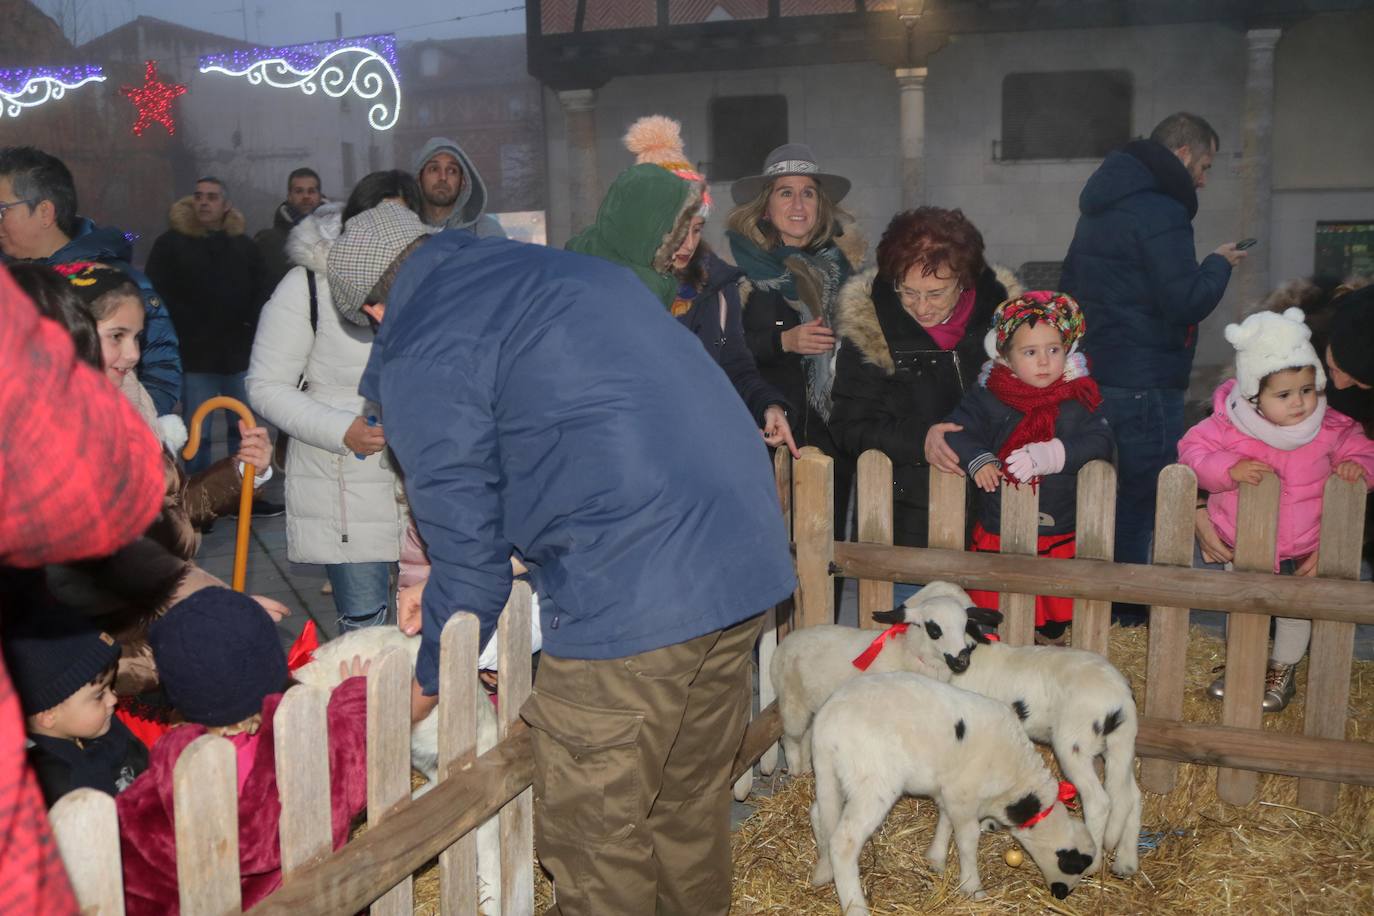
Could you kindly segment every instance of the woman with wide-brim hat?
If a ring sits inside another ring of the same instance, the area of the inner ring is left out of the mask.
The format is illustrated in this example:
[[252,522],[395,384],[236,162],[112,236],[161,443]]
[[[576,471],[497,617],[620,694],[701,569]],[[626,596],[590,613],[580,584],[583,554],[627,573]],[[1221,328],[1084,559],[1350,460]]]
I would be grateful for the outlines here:
[[797,413],[790,423],[798,445],[815,445],[835,460],[836,537],[844,538],[854,462],[838,448],[828,426],[837,339],[833,330],[839,290],[863,262],[867,246],[850,216],[838,207],[850,188],[850,180],[822,169],[809,145],[794,143],[778,147],[768,154],[760,174],[735,180],[730,191],[737,206],[729,215],[727,237],[735,263],[743,270],[743,321],[747,343],[764,378],[779,389]]

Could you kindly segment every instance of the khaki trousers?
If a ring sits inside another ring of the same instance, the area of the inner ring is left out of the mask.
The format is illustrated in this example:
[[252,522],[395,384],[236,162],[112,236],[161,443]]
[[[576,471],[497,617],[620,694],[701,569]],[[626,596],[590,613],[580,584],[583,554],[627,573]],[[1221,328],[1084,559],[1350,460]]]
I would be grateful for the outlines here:
[[553,878],[557,902],[550,913],[572,916],[634,916],[727,913],[731,898],[730,767],[741,741],[749,713],[752,649],[763,621],[761,617],[686,642],[625,658],[607,660],[541,659],[533,695],[521,713],[533,730],[536,851]]

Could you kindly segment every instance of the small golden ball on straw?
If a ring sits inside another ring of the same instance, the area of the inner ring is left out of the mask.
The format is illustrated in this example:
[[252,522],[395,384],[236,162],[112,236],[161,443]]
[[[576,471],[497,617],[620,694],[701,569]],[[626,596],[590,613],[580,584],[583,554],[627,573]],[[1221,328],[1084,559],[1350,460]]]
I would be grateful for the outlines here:
[[1014,868],[1021,866],[1024,860],[1024,855],[1021,849],[1017,847],[1011,847],[1005,851],[1003,858],[1007,865]]

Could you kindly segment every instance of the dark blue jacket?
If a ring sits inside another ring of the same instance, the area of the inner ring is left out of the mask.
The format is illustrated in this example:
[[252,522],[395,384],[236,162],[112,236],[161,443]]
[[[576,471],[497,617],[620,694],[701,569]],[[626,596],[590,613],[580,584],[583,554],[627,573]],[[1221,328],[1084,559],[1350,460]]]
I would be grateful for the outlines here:
[[1062,271],[1059,287],[1082,305],[1087,329],[1082,346],[1099,384],[1124,388],[1187,388],[1197,339],[1197,326],[1216,308],[1232,274],[1228,261],[1213,253],[1197,263],[1191,221],[1198,207],[1192,178],[1180,160],[1159,142],[1141,139],[1110,155],[1089,179],[1080,196],[1080,217]]
[[616,658],[672,645],[748,619],[789,595],[796,580],[764,442],[727,378],[631,271],[594,257],[452,230],[436,235],[409,258],[397,278],[359,390],[380,406],[387,439],[405,476],[411,507],[434,565],[423,599],[423,642],[415,674],[428,693],[436,690],[439,637],[445,620],[459,608],[478,615],[483,642],[491,635],[511,585],[510,554],[519,550],[540,593],[544,651],[562,658]]
[[[742,270],[726,262],[708,250],[704,254],[705,281],[688,311],[678,317],[679,321],[699,338],[709,354],[724,371],[759,426],[763,427],[764,413],[769,406],[778,405],[788,412],[793,409],[778,390],[763,378],[745,341],[738,282],[743,275]],[[723,294],[725,302],[725,322],[722,330],[720,301]]]
[[147,277],[131,266],[132,245],[121,230],[112,226],[98,227],[89,219],[79,218],[77,231],[72,240],[45,261],[52,266],[82,260],[102,263],[127,273],[140,289],[145,306],[145,322],[138,376],[152,398],[159,414],[171,413],[181,395],[182,373],[178,339],[167,308]]
[[[1038,485],[1040,522],[1038,535],[1074,533],[1076,524],[1076,476],[1082,466],[1092,460],[1113,458],[1114,441],[1106,419],[1100,411],[1090,413],[1080,401],[1069,400],[1061,403],[1055,426],[1055,435],[1065,447],[1065,464],[1062,472],[1045,476]],[[959,456],[961,464],[970,476],[995,456],[1023,418],[1023,414],[1004,403],[986,388],[979,385],[970,390],[946,420],[964,426],[962,431],[949,433],[945,441]],[[1000,534],[1001,492],[990,494],[975,487],[977,519],[989,533]]]

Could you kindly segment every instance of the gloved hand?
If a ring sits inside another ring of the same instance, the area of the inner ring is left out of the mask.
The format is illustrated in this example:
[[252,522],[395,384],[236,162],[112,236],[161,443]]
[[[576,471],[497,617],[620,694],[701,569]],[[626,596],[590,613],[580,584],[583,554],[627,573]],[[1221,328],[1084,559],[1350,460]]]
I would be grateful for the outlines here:
[[1007,459],[1007,468],[1017,480],[1026,481],[1049,474],[1057,473],[1063,469],[1065,461],[1065,449],[1061,440],[1055,438],[1044,442],[1030,443],[1011,452]]

